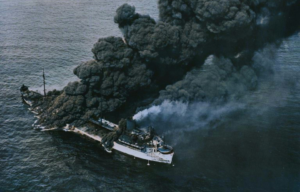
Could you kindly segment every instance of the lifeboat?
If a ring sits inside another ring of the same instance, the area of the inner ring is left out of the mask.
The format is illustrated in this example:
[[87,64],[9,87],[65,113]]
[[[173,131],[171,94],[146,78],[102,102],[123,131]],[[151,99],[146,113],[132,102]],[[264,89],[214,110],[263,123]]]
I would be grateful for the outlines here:
[[158,151],[163,154],[169,154],[173,152],[173,148],[171,146],[167,145],[163,145],[163,146],[157,148]]

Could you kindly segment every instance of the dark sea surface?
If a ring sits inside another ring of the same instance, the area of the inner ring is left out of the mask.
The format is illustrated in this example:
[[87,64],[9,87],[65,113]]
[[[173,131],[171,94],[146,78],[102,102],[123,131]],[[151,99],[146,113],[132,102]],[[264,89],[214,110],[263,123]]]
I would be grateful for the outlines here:
[[53,132],[41,132],[33,129],[34,116],[21,101],[19,88],[23,83],[35,90],[42,90],[42,68],[46,73],[47,89],[61,88],[70,81],[78,80],[72,72],[74,67],[85,61],[92,59],[91,48],[99,37],[114,36],[121,36],[121,32],[113,21],[113,17],[118,6],[126,2],[135,5],[137,12],[150,15],[157,20],[158,16],[156,1],[138,0],[113,0],[109,1],[99,0],[0,0],[0,150],[0,191],[120,191],[242,191],[269,192],[300,191],[300,33],[296,34],[284,41],[274,57],[274,75],[262,80],[258,89],[237,103],[245,105],[221,113],[212,109],[206,114],[219,123],[209,123],[205,127],[172,133],[172,126],[164,127],[157,125],[158,129],[175,148],[174,166],[155,163],[148,167],[146,161],[135,159],[117,152],[107,154],[99,144],[69,133]]

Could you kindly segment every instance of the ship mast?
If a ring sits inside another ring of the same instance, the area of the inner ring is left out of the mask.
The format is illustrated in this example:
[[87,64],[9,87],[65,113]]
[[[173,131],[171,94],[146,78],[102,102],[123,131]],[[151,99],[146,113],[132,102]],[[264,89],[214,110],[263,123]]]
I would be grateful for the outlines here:
[[43,79],[44,93],[44,97],[46,97],[46,93],[45,84],[45,78],[44,67],[43,70]]
[[[101,125],[102,125],[102,119],[103,119],[103,106],[102,103],[103,101],[102,100],[103,100],[103,98],[102,95],[101,95],[101,102],[100,105],[101,105]],[[101,83],[103,83],[103,74],[105,74],[103,73],[103,68],[101,69],[101,80],[102,82]],[[100,93],[101,94],[101,93]]]

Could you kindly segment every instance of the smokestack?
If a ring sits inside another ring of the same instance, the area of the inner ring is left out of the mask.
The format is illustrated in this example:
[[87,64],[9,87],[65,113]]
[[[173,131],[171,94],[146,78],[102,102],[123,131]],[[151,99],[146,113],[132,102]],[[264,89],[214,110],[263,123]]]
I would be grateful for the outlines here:
[[131,118],[127,118],[126,125],[126,127],[127,131],[131,131],[135,129],[136,128],[136,124],[135,120],[134,120],[130,117]]

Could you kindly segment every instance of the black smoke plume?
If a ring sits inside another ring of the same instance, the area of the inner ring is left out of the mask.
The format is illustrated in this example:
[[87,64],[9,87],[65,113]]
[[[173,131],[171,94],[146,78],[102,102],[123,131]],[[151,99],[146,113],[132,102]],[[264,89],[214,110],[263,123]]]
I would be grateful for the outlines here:
[[[125,117],[134,114],[138,108],[148,107],[152,102],[159,104],[166,100],[171,100],[188,102],[193,101],[217,101],[225,102],[233,98],[238,98],[246,92],[256,88],[261,69],[253,66],[252,59],[256,51],[261,49],[270,44],[279,45],[282,39],[291,35],[300,29],[300,0],[294,0],[172,0],[159,0],[158,4],[161,18],[157,22],[149,16],[136,13],[135,7],[125,4],[117,9],[114,21],[119,27],[123,34],[124,38],[113,37],[101,38],[95,44],[92,50],[94,59],[78,66],[74,70],[74,74],[80,78],[80,82],[71,82],[60,92],[50,92],[48,98],[34,102],[35,107],[41,105],[39,123],[49,126],[63,126],[68,123],[79,125],[84,124],[90,118],[96,118],[102,115],[118,117]],[[207,61],[208,55],[212,62]]]

